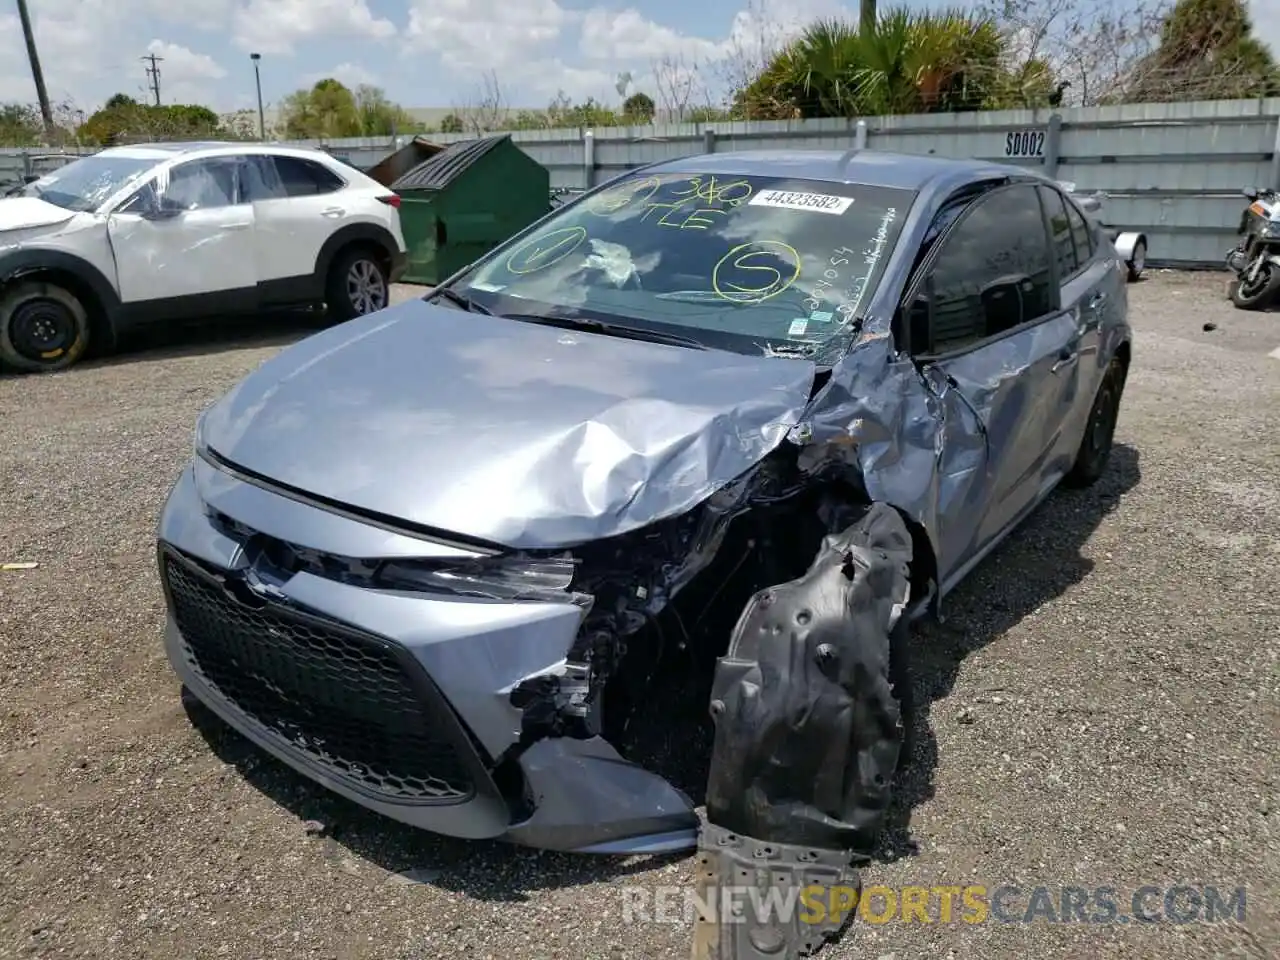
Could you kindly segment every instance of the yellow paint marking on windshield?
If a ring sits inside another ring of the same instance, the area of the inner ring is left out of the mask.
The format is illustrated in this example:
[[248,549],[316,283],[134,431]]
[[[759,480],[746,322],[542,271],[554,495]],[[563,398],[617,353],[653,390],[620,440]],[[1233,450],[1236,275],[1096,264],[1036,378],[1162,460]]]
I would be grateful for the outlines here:
[[[776,296],[788,289],[799,277],[801,270],[801,258],[795,248],[783,242],[774,240],[758,240],[736,246],[718,261],[712,272],[711,282],[714,293],[723,299],[738,303],[759,303]],[[769,262],[783,264],[782,270]]]
[[649,201],[663,185],[658,177],[648,177],[641,180],[625,183],[617,187],[603,192],[585,203],[585,209],[591,213],[604,216],[618,212],[627,206],[648,188],[644,196],[644,202]]
[[528,274],[549,268],[573,253],[587,238],[587,231],[582,226],[573,226],[551,231],[531,239],[513,251],[506,261],[506,269],[511,273],[518,275]]

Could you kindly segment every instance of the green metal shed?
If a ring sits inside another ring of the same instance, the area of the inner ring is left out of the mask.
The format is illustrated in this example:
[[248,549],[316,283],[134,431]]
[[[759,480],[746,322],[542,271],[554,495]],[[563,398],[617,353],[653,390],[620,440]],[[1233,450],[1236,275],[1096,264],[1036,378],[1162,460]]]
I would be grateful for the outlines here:
[[509,134],[455,142],[395,180],[390,188],[401,196],[400,218],[408,250],[408,264],[404,281],[434,286],[550,211],[550,177],[548,171],[516,146]]

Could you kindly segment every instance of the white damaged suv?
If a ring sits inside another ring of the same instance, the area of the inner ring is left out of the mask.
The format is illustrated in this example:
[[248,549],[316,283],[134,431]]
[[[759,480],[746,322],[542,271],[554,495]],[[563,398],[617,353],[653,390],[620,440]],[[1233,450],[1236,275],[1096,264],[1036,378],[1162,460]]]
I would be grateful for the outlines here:
[[0,365],[23,371],[53,371],[71,366],[92,347],[109,351],[123,334],[152,324],[277,308],[326,306],[332,319],[342,321],[387,307],[391,285],[405,269],[406,249],[399,219],[399,196],[366,175],[319,150],[252,143],[178,143],[111,148],[73,161],[0,200]]

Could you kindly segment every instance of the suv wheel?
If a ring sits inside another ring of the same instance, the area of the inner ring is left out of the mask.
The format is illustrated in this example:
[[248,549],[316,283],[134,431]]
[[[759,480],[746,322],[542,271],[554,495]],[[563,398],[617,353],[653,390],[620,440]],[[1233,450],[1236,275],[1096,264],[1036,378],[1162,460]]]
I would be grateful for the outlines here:
[[341,253],[333,262],[327,282],[326,293],[326,304],[331,317],[339,322],[376,312],[389,306],[390,281],[388,273],[372,249],[357,248]]
[[75,363],[85,354],[90,342],[90,323],[86,308],[74,294],[57,285],[41,282],[18,283],[0,294],[0,361],[22,372],[50,372],[64,369]]

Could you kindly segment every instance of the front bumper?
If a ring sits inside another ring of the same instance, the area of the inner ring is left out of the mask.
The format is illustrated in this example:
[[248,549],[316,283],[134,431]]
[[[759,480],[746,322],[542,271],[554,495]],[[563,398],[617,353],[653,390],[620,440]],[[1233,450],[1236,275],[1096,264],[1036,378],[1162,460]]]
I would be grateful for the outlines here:
[[519,738],[521,712],[510,704],[510,691],[522,680],[562,664],[579,624],[579,609],[568,603],[516,603],[373,589],[302,571],[280,580],[254,566],[262,542],[272,540],[338,557],[449,557],[464,551],[360,523],[257,485],[197,459],[174,485],[158,526],[159,560],[168,611],[166,647],[171,664],[192,693],[230,725],[299,772],[357,803],[412,826],[463,838],[498,837],[545,849],[624,853],[687,849],[696,841],[697,818],[687,797],[659,777],[626,761],[603,739],[546,738],[515,754],[518,784],[494,771]]

